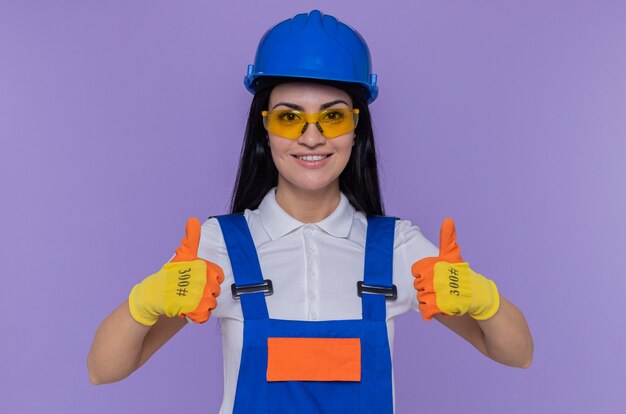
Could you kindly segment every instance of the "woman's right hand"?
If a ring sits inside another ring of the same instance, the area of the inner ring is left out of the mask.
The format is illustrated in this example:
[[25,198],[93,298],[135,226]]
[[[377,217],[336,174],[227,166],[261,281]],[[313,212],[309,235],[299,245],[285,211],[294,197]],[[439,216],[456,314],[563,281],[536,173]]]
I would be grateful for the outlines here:
[[218,265],[197,257],[198,246],[200,239],[201,224],[197,218],[189,218],[186,227],[186,234],[176,252],[175,257],[158,272],[148,277],[134,287],[129,296],[129,307],[132,317],[138,322],[149,327],[155,324],[160,315],[186,317],[195,323],[202,323],[208,321],[211,311],[217,307],[217,297],[220,293],[220,284],[224,278],[222,269]]
[[470,268],[468,263],[463,261],[460,254],[460,248],[456,240],[456,232],[454,222],[450,217],[443,221],[440,233],[440,256],[423,258],[412,265],[412,273],[415,278],[414,285],[417,291],[420,312],[425,321],[430,320],[434,315],[442,313],[450,316],[454,315],[459,316],[467,313],[473,318],[479,320],[489,319],[498,311],[500,304],[500,298],[497,287],[494,282],[475,272]]

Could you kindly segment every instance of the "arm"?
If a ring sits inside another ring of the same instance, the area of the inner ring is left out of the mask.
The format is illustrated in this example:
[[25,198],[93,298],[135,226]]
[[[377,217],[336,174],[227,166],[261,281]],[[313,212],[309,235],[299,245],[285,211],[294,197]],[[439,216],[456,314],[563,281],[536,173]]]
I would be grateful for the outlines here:
[[128,376],[144,363],[186,324],[186,320],[177,317],[183,315],[195,323],[205,323],[209,318],[212,310],[216,308],[220,288],[219,284],[223,281],[223,273],[220,267],[197,256],[201,230],[201,223],[193,217],[187,223],[186,233],[173,259],[162,267],[160,271],[146,278],[132,289],[128,300],[121,305],[102,322],[97,331],[87,359],[90,381],[95,384],[108,383],[118,381]]
[[468,263],[462,260],[459,247],[456,241],[456,232],[453,220],[445,219],[441,229],[439,255],[421,259],[413,264],[412,269],[420,312],[426,321],[434,317],[441,323],[468,341],[484,354],[494,360],[506,365],[525,368],[531,365],[533,353],[533,340],[524,317],[518,308],[499,294],[494,282],[471,270]]
[[532,362],[534,346],[530,331],[523,314],[517,307],[500,295],[500,306],[498,310],[491,318],[484,320],[475,320],[466,314],[461,316],[447,316],[440,314],[434,316],[438,321],[469,342],[481,352],[495,361],[510,366],[524,368],[529,367]]
[[153,326],[145,326],[134,320],[130,313],[127,300],[125,301],[102,322],[97,331],[88,356],[87,362],[90,381],[94,384],[102,384],[114,382],[125,378],[146,362],[156,351],[186,325],[186,319],[161,317]]

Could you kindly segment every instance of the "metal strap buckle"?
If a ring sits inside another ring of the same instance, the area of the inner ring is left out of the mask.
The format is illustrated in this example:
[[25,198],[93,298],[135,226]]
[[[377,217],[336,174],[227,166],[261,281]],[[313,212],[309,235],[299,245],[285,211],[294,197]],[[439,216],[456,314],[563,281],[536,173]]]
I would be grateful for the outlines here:
[[239,300],[241,294],[246,294],[250,293],[263,292],[265,296],[273,295],[273,289],[272,280],[266,279],[264,283],[251,285],[237,286],[234,282],[231,286],[231,290],[233,299]]
[[363,281],[357,281],[357,293],[360,298],[363,293],[370,294],[380,294],[384,295],[386,300],[393,301],[397,300],[397,289],[395,285],[393,285],[390,287],[383,287],[379,286],[365,285]]

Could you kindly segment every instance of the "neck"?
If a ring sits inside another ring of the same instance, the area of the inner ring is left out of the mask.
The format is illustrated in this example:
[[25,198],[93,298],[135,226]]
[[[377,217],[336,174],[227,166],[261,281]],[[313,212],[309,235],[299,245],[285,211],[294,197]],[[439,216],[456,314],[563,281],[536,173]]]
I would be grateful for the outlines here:
[[276,201],[281,208],[291,216],[303,223],[316,223],[326,218],[335,210],[339,203],[340,199],[340,194],[338,181],[334,184],[318,190],[306,190],[292,186],[290,183],[279,180],[276,192]]

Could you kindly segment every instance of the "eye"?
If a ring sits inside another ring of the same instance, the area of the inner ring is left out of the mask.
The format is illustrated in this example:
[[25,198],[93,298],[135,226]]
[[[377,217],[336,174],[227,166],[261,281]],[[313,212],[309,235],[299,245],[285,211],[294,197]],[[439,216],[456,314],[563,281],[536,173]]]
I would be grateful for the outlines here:
[[345,116],[344,111],[338,109],[336,110],[330,110],[323,115],[322,117],[322,121],[331,122],[335,122],[340,121],[345,118]]
[[302,119],[301,118],[301,117],[297,112],[293,111],[283,111],[278,114],[277,115],[277,119],[281,121],[282,122],[297,122]]

